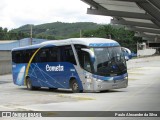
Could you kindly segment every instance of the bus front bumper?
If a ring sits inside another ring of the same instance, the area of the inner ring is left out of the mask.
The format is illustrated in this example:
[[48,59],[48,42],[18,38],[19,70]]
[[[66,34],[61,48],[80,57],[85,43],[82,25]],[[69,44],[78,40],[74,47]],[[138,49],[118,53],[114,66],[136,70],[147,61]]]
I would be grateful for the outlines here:
[[96,92],[103,91],[107,90],[114,89],[126,88],[128,85],[128,77],[126,77],[126,78],[118,80],[108,80],[110,81],[104,80],[100,80],[98,79],[93,81],[94,84],[90,84],[90,87],[85,87],[88,88],[83,91],[92,92]]
[[124,79],[120,80],[115,80],[109,81],[97,80],[95,83],[94,90],[96,91],[100,91],[112,89],[126,88],[128,85],[128,79]]

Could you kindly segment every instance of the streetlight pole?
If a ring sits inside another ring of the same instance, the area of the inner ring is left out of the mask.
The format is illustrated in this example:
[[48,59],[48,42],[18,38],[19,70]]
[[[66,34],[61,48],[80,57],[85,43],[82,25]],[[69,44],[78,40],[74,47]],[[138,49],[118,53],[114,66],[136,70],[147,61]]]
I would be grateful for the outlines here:
[[30,45],[32,45],[32,24],[31,26],[30,33],[30,37],[31,41]]
[[80,39],[82,36],[82,30],[80,28]]
[[139,44],[137,40],[137,42],[137,58],[139,56],[138,54]]

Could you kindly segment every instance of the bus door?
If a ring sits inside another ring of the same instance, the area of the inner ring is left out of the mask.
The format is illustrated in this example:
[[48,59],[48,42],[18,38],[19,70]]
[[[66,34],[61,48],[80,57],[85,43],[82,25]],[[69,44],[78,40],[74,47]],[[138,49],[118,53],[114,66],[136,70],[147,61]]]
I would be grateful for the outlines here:
[[81,50],[82,51],[78,53],[79,55],[79,59],[80,65],[83,69],[83,73],[85,77],[85,81],[84,88],[87,90],[93,90],[94,86],[94,84],[92,78],[93,68],[90,55],[88,52]]

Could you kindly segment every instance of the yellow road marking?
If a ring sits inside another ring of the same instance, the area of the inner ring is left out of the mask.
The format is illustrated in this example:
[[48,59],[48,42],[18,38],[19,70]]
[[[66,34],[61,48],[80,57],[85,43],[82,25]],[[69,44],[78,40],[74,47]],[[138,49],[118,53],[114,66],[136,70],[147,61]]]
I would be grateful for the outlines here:
[[89,97],[77,96],[69,95],[61,94],[56,95],[59,97],[64,97],[73,98],[79,100],[95,100],[95,98]]

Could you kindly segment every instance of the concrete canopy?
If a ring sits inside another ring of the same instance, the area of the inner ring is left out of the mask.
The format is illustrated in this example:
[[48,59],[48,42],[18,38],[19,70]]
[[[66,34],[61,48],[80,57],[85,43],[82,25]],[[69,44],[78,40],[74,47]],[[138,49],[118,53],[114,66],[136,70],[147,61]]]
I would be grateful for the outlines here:
[[90,8],[87,9],[87,13],[90,14],[97,15],[112,16],[113,18],[111,21],[112,24],[117,24],[124,25],[128,27],[128,29],[130,29],[137,32],[136,36],[144,37],[142,38],[151,41],[159,42],[160,40],[160,0],[81,0],[84,2],[90,5]]

